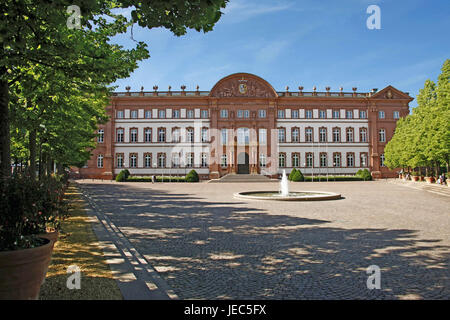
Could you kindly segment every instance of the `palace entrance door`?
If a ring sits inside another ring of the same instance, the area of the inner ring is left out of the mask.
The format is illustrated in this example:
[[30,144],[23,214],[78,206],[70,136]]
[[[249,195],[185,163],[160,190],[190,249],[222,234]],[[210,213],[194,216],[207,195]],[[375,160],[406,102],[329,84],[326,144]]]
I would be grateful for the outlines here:
[[242,152],[238,154],[237,163],[238,161],[238,168],[237,173],[240,174],[248,174],[250,173],[249,166],[249,156],[247,152]]

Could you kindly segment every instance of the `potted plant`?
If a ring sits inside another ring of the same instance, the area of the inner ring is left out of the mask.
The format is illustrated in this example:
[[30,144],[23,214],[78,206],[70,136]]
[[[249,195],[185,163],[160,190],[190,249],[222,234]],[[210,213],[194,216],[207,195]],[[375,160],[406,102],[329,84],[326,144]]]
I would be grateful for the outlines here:
[[426,182],[430,184],[435,182],[435,177],[433,176],[426,176],[425,178]]
[[420,176],[419,172],[415,171],[414,171],[411,173],[411,177],[413,181],[419,181],[420,177]]
[[[65,189],[60,183],[44,181],[39,182],[28,176],[13,175],[15,176],[0,181],[0,299],[38,299],[40,287],[45,277],[51,257],[54,242],[36,235],[47,230],[47,225],[51,225],[51,221],[57,221],[60,217],[61,192]],[[56,232],[59,226],[56,222],[53,226]]]

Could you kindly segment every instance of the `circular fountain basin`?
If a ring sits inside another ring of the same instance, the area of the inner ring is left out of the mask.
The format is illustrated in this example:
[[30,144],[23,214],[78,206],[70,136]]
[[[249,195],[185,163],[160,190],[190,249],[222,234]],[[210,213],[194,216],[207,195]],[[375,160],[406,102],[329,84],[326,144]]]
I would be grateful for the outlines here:
[[242,192],[236,193],[233,195],[238,198],[248,199],[263,200],[288,201],[312,201],[335,200],[340,199],[341,195],[336,193],[326,192],[311,191],[299,192],[289,192],[287,196],[283,196],[277,191],[250,191],[246,192]]

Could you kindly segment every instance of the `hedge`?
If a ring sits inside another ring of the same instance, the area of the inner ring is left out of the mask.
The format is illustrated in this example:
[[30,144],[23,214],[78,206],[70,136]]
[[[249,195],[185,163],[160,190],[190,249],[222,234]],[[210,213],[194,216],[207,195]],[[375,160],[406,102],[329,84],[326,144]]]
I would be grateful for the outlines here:
[[[173,176],[172,177],[168,176],[158,176],[155,178],[155,182],[186,182],[186,178],[185,177]],[[152,182],[152,177],[136,177],[132,176],[125,180],[128,182]]]
[[[364,178],[357,176],[330,176],[329,174],[328,179],[328,181],[364,181]],[[305,182],[320,182],[326,182],[327,180],[327,176],[313,176],[315,177],[309,176],[305,176],[304,179]]]

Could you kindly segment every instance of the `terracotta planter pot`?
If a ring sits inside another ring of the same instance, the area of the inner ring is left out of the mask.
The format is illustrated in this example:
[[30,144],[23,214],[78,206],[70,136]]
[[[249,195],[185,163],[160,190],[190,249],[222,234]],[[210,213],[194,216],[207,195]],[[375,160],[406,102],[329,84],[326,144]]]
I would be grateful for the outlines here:
[[425,177],[426,182],[432,184],[430,183],[434,183],[435,182],[435,178],[433,177]]
[[420,176],[420,181],[425,181],[425,177],[424,176]]
[[37,300],[39,296],[39,291],[51,258],[52,250],[52,244],[49,240],[46,244],[35,248],[7,251],[0,252],[0,300]]
[[[48,232],[44,234],[39,234],[38,237],[46,239],[50,241],[52,249],[53,251],[54,245],[58,239],[59,233],[58,231],[54,231],[52,232]],[[45,269],[45,274],[46,274],[48,270],[48,266],[46,270]],[[42,283],[43,285],[45,282],[45,276]]]
[[48,232],[44,234],[40,234],[37,236],[41,238],[48,239],[51,243],[52,247],[52,249],[55,243],[56,243],[58,239],[59,233],[58,231],[54,231],[52,232]]
[[418,176],[412,176],[412,180],[415,181],[419,181],[420,177]]

